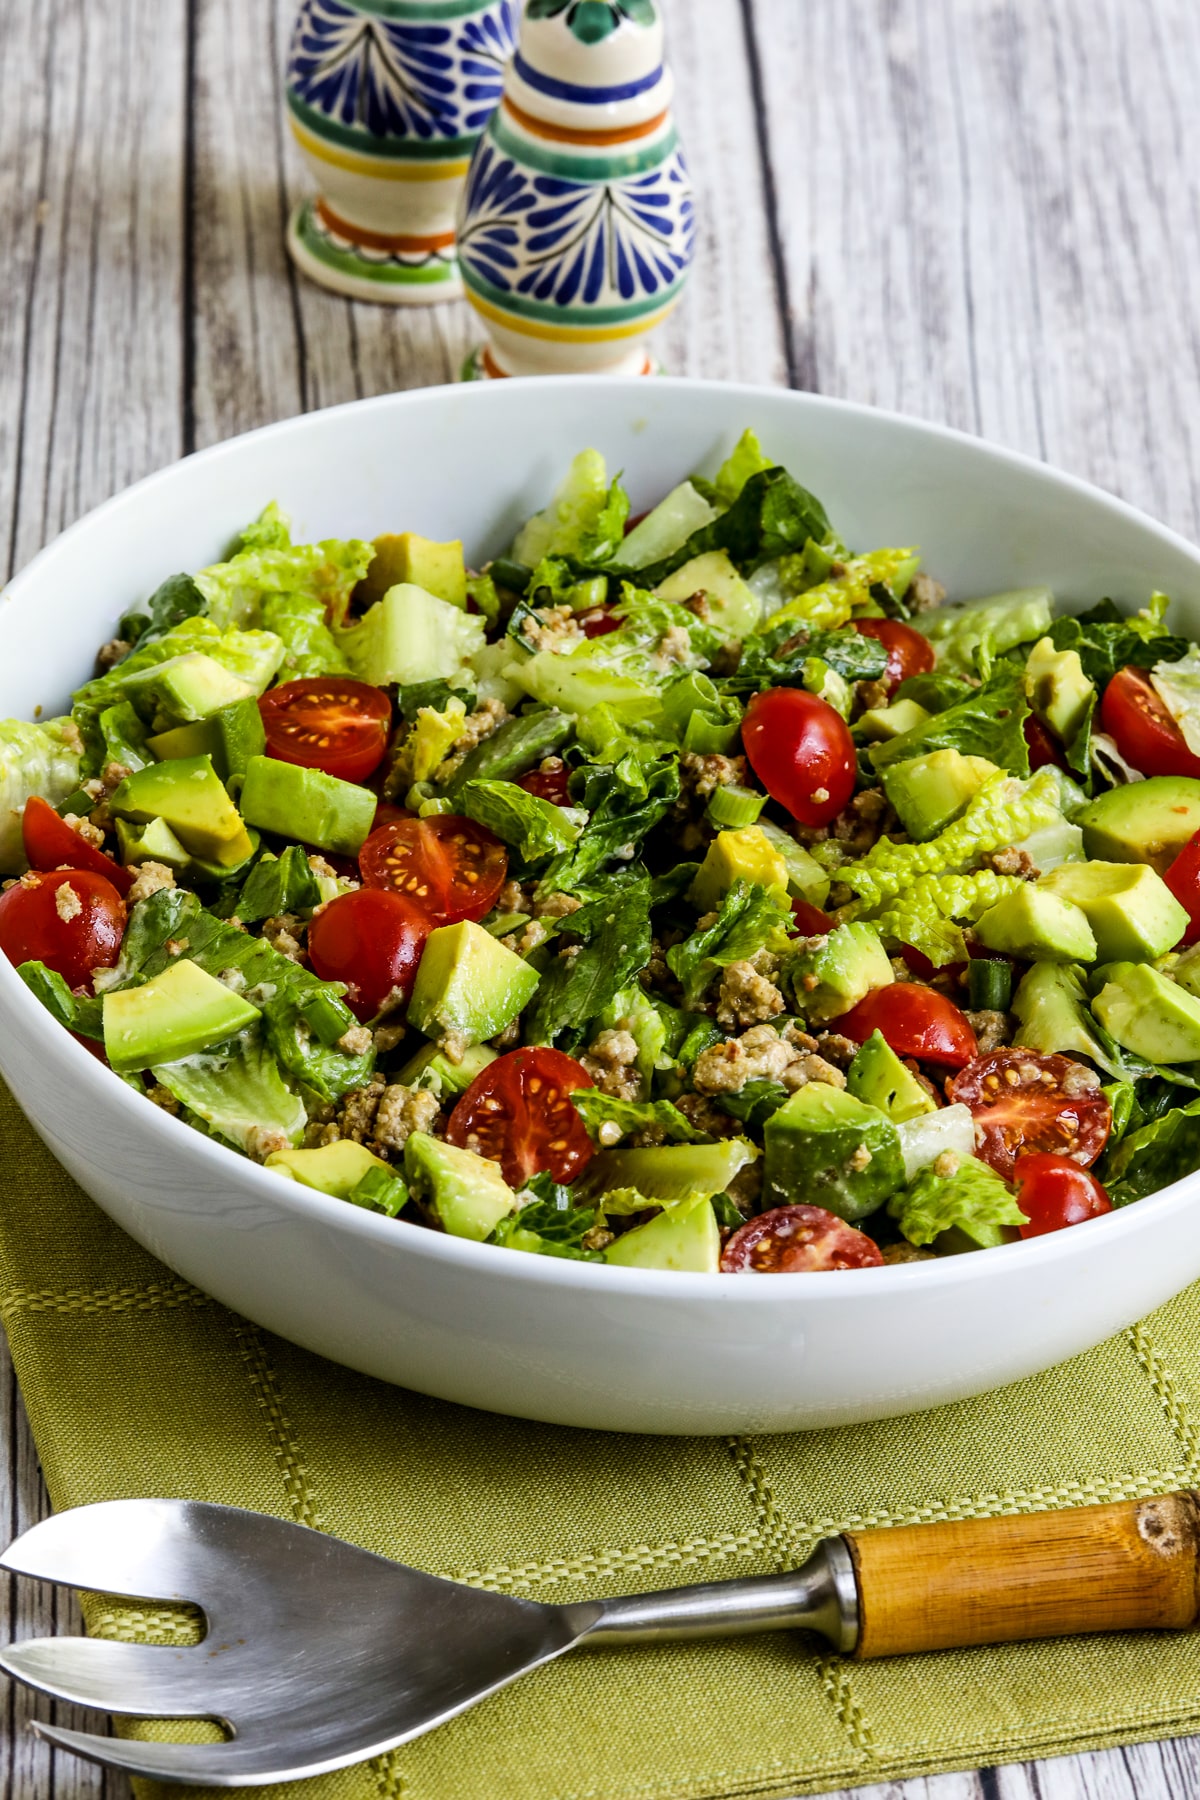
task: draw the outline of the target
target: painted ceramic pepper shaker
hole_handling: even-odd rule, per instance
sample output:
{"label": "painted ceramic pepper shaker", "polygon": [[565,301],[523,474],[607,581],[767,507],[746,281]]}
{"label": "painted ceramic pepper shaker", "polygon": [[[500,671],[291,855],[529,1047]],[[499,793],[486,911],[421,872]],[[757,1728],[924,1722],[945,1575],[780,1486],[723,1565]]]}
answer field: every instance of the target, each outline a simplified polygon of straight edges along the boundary
{"label": "painted ceramic pepper shaker", "polygon": [[455,212],[472,149],[501,95],[503,70],[514,44],[516,0],[304,0],[293,29],[284,88],[290,125],[318,182],[319,195],[297,205],[288,226],[288,248],[297,266],[317,283],[350,297],[394,304],[421,304],[454,297],[462,292],[454,241]]}
{"label": "painted ceramic pepper shaker", "polygon": [[622,375],[656,370],[645,340],[680,299],[692,256],[694,225],[692,192],[671,111],[672,78],[663,61],[663,31],[655,0],[527,0],[516,52],[506,71],[503,97],[474,153],[459,212],[459,253],[466,295],[486,329],[487,341],[469,359],[463,377],[579,372]]}

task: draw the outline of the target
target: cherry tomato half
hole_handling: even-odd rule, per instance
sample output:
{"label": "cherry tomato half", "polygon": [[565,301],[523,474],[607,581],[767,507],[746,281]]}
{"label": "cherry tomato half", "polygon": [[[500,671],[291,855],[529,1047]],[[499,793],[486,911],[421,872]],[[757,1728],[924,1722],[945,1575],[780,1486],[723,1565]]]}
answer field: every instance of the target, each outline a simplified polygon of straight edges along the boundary
{"label": "cherry tomato half", "polygon": [[782,1273],[843,1270],[883,1265],[882,1255],[872,1239],[822,1208],[806,1205],[791,1205],[764,1212],[736,1230],[723,1248],[720,1265],[723,1272]]}
{"label": "cherry tomato half", "polygon": [[582,627],[586,638],[590,640],[607,635],[619,629],[622,621],[616,617],[612,611],[605,607],[596,607],[578,616],[578,622]]}
{"label": "cherry tomato half", "polygon": [[1194,944],[1200,937],[1200,832],[1197,832],[1179,853],[1163,875],[1163,880],[1171,892],[1189,914],[1190,922],[1180,941],[1186,945]]}
{"label": "cherry tomato half", "polygon": [[480,919],[490,910],[507,876],[507,853],[502,843],[490,831],[464,816],[445,814],[403,820],[372,833],[360,849],[359,864],[364,882],[370,887],[394,889],[415,904],[433,924],[441,924]]}
{"label": "cherry tomato half", "polygon": [[1048,1152],[1064,1156],[1083,1168],[1092,1165],[1103,1150],[1111,1127],[1111,1108],[1098,1083],[1088,1087],[1085,1067],[1059,1054],[1048,1055],[1012,1048],[997,1050],[968,1064],[946,1088],[950,1102],[966,1104],[975,1118],[976,1154],[1007,1179],[1012,1179],[1017,1159],[1027,1152]]}
{"label": "cherry tomato half", "polygon": [[944,995],[919,983],[897,981],[871,991],[851,1010],[835,1020],[831,1028],[861,1045],[878,1029],[890,1047],[899,1057],[908,1057],[959,1070],[979,1056],[975,1033],[963,1012]]}
{"label": "cherry tomato half", "polygon": [[804,936],[816,936],[826,934],[834,929],[834,920],[820,908],[800,897],[794,897],[791,901],[791,911],[796,930]]}
{"label": "cherry tomato half", "polygon": [[841,812],[854,792],[856,769],[854,748],[848,727],[840,715],[822,699],[801,689],[779,688],[754,695],[742,724],[743,745],[751,766],[770,796],[786,808],[796,820],[808,827],[823,827]]}
{"label": "cherry tomato half", "polygon": [[572,1091],[593,1085],[586,1071],[576,1060],[550,1047],[517,1049],[489,1064],[461,1096],[450,1117],[445,1135],[450,1143],[498,1161],[508,1185],[518,1190],[538,1172],[548,1171],[557,1182],[571,1183],[593,1156],[592,1142],[570,1098]]}
{"label": "cherry tomato half", "polygon": [[887,651],[887,663],[882,679],[891,694],[904,679],[934,670],[936,658],[933,646],[921,632],[900,621],[883,618],[869,617],[853,620],[855,630],[880,642]]}
{"label": "cherry tomato half", "polygon": [[564,763],[556,769],[546,770],[532,770],[518,778],[517,785],[530,794],[564,807],[570,803],[568,785],[571,772]]}
{"label": "cherry tomato half", "polygon": [[940,971],[928,956],[913,946],[900,944],[900,952],[910,971],[923,982],[928,982],[935,974],[951,975],[957,978],[969,965],[965,962],[958,962],[942,965]]}
{"label": "cherry tomato half", "polygon": [[1181,731],[1144,671],[1126,667],[1113,676],[1105,690],[1100,705],[1101,726],[1116,742],[1121,755],[1145,776],[1170,775],[1200,777],[1200,759],[1189,748]]}
{"label": "cherry tomato half", "polygon": [[68,867],[88,870],[106,877],[123,897],[133,884],[134,872],[124,868],[86,840],[63,820],[48,802],[36,795],[26,802],[22,817],[22,833],[25,856],[33,869],[47,871]]}
{"label": "cherry tomato half", "polygon": [[399,893],[365,887],[337,897],[315,915],[309,928],[308,947],[311,966],[320,979],[345,983],[347,1003],[361,1023],[375,1017],[396,988],[407,999],[414,982],[430,923],[422,911]]}
{"label": "cherry tomato half", "polygon": [[111,881],[89,869],[71,869],[28,873],[0,895],[0,949],[15,966],[30,960],[40,961],[63,977],[71,990],[92,992],[92,970],[116,964],[126,923],[126,906]]}
{"label": "cherry tomato half", "polygon": [[321,770],[345,781],[362,782],[377,768],[386,750],[392,714],[390,698],[383,689],[344,677],[304,677],[269,690],[259,701],[270,756],[288,763]]}
{"label": "cherry tomato half", "polygon": [[1063,769],[1067,767],[1065,755],[1062,747],[1054,738],[1040,719],[1031,713],[1024,719],[1023,730],[1028,750],[1031,770],[1035,771],[1040,768],[1052,764]]}
{"label": "cherry tomato half", "polygon": [[1056,1231],[1111,1211],[1112,1204],[1104,1188],[1092,1174],[1067,1157],[1049,1153],[1035,1153],[1021,1156],[1016,1164],[1013,1177],[1017,1187],[1016,1199],[1018,1207],[1027,1215],[1027,1223],[1020,1228],[1020,1236],[1025,1239]]}

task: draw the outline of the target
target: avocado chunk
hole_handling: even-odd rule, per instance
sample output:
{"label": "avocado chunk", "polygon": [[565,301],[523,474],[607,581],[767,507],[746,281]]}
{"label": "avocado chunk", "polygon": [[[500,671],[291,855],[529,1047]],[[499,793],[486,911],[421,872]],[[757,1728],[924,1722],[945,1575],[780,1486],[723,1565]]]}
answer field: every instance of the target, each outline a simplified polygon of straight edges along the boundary
{"label": "avocado chunk", "polygon": [[1024,680],[1026,695],[1033,710],[1065,744],[1071,740],[1084,722],[1096,692],[1094,684],[1084,671],[1078,652],[1072,649],[1057,650],[1049,636],[1038,640],[1027,659]]}
{"label": "avocado chunk", "polygon": [[943,748],[884,768],[879,774],[886,797],[898,815],[902,826],[915,841],[926,841],[935,836],[956,818],[988,779],[1000,772],[996,765],[984,758],[966,755],[952,748]]}
{"label": "avocado chunk", "polygon": [[894,972],[876,930],[866,923],[850,923],[838,926],[822,939],[812,940],[813,947],[792,959],[788,972],[798,1010],[810,1023],[823,1024],[850,1010],[871,991],[894,982]]}
{"label": "avocado chunk", "polygon": [[739,829],[719,831],[709,847],[687,897],[702,912],[718,910],[724,896],[739,878],[777,891],[782,899],[788,890],[788,871],[783,857],[756,824]]}
{"label": "avocado chunk", "polygon": [[831,880],[829,875],[806,849],[795,841],[785,830],[769,820],[759,819],[756,826],[782,858],[786,869],[788,894],[799,897],[818,907],[823,907],[828,896]]}
{"label": "avocado chunk", "polygon": [[238,812],[217,775],[209,756],[201,755],[147,766],[124,778],[109,800],[113,816],[148,825],[155,818],[163,819],[181,843],[193,856],[227,869],[242,864],[254,849]]}
{"label": "avocado chunk", "polygon": [[1082,829],[1087,857],[1121,863],[1147,863],[1161,875],[1200,827],[1200,779],[1178,776],[1156,776],[1110,789],[1073,816]]}
{"label": "avocado chunk", "polygon": [[293,1149],[273,1153],[266,1158],[265,1166],[283,1171],[302,1184],[341,1200],[349,1201],[364,1176],[377,1169],[391,1176],[390,1166],[362,1145],[349,1139],[308,1149]]}
{"label": "avocado chunk", "polygon": [[222,707],[202,721],[179,726],[148,739],[148,747],[159,761],[206,754],[211,756],[215,769],[226,784],[240,784],[251,756],[265,754],[266,740],[262,718],[256,699],[246,698]]}
{"label": "avocado chunk", "polygon": [[1042,876],[1037,886],[1075,904],[1085,913],[1096,940],[1098,956],[1101,962],[1158,958],[1177,944],[1189,924],[1189,916],[1157,873],[1146,864],[1095,862],[1065,864]]}
{"label": "avocado chunk", "polygon": [[429,1090],[439,1098],[446,1096],[456,1097],[462,1094],[488,1065],[497,1059],[497,1053],[483,1044],[466,1046],[459,1063],[453,1063],[435,1043],[426,1045],[409,1060],[394,1079],[402,1085]]}
{"label": "avocado chunk", "polygon": [[868,709],[856,721],[855,736],[867,742],[884,742],[900,736],[923,725],[931,716],[926,708],[910,698],[902,698],[887,706]]}
{"label": "avocado chunk", "polygon": [[654,589],[656,596],[665,600],[682,603],[701,593],[707,604],[706,621],[729,639],[744,639],[762,622],[762,609],[759,599],[737,572],[727,552],[718,549],[690,559]]}
{"label": "avocado chunk", "polygon": [[764,1130],[764,1175],[763,1210],[794,1203],[817,1205],[852,1223],[873,1213],[906,1179],[897,1127],[880,1110],[849,1093],[824,1083],[811,1082],[794,1093],[767,1121]]}
{"label": "avocado chunk", "polygon": [[1125,1048],[1151,1062],[1167,1064],[1200,1060],[1200,1000],[1148,963],[1121,962],[1106,969],[1107,981],[1092,1002],[1092,1011],[1103,1027]]}
{"label": "avocado chunk", "polygon": [[1097,955],[1097,944],[1086,914],[1078,905],[1039,885],[1026,882],[981,914],[975,926],[975,935],[983,947],[1030,961],[1094,962]]}
{"label": "avocado chunk", "polygon": [[462,541],[436,542],[413,532],[377,536],[373,542],[374,554],[367,573],[356,586],[355,597],[364,607],[381,599],[388,590],[399,584],[414,584],[439,599],[462,609],[467,606],[467,585]]}
{"label": "avocado chunk", "polygon": [[601,1150],[592,1158],[575,1186],[581,1200],[603,1200],[604,1195],[631,1188],[648,1200],[666,1204],[723,1193],[740,1170],[758,1157],[757,1147],[744,1138],[728,1138],[712,1144],[688,1144]]}
{"label": "avocado chunk", "polygon": [[205,719],[222,707],[246,698],[254,699],[256,689],[203,652],[189,652],[159,663],[125,678],[122,684],[123,693],[146,717],[161,712],[180,724]]}
{"label": "avocado chunk", "polygon": [[378,798],[369,789],[339,779],[317,769],[305,768],[260,755],[248,759],[241,799],[243,815],[247,822],[270,832],[336,853],[354,856],[371,831]]}
{"label": "avocado chunk", "polygon": [[618,1237],[605,1251],[605,1260],[614,1265],[684,1272],[715,1273],[719,1271],[721,1244],[719,1230],[710,1200],[702,1199],[690,1204],[686,1202],[663,1211],[654,1218]]}
{"label": "avocado chunk", "polygon": [[404,1171],[414,1197],[447,1233],[482,1242],[517,1205],[516,1196],[504,1180],[496,1164],[471,1151],[450,1145],[422,1132],[412,1132],[404,1146]]}
{"label": "avocado chunk", "polygon": [[157,862],[178,872],[188,869],[192,859],[175,834],[162,818],[155,818],[142,827],[123,819],[116,820],[116,834],[123,864],[128,867],[147,861]]}
{"label": "avocado chunk", "polygon": [[106,993],[102,1001],[105,1051],[112,1067],[119,1072],[138,1070],[179,1060],[228,1039],[258,1019],[258,1009],[187,958],[177,960],[144,985]]}
{"label": "avocado chunk", "polygon": [[938,1102],[892,1050],[880,1032],[876,1029],[861,1047],[847,1073],[847,1091],[856,1098],[884,1112],[897,1125],[920,1115],[939,1111]]}
{"label": "avocado chunk", "polygon": [[540,980],[536,970],[474,921],[463,921],[435,929],[426,941],[408,1009],[408,1022],[429,1037],[442,1040],[451,1035],[476,1044],[494,1036],[516,1017],[532,997]]}
{"label": "avocado chunk", "polygon": [[803,684],[806,690],[823,700],[845,719],[849,719],[854,706],[855,697],[854,688],[842,675],[822,658],[814,656],[806,659],[803,666]]}

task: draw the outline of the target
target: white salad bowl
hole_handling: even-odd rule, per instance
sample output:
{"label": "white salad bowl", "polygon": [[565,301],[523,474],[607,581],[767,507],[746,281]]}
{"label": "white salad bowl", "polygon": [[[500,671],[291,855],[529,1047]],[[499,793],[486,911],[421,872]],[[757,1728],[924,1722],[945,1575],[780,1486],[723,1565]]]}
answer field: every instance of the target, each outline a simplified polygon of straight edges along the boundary
{"label": "white salad bowl", "polygon": [[[464,1241],[366,1212],[279,1178],[148,1104],[67,1036],[0,957],[0,1071],[52,1153],[118,1224],[183,1277],[268,1329],[352,1368],[456,1402],[547,1421],[612,1430],[703,1433],[801,1429],[893,1415],[980,1393],[1053,1365],[1125,1327],[1200,1275],[1200,1175],[1077,1229],[937,1262],[771,1278],[677,1274],[549,1259]],[[497,551],[549,494],[574,452],[593,444],[624,474],[637,511],[728,448],[745,425],[825,503],[841,534],[855,547],[915,543],[955,598],[1045,582],[1070,606],[1110,597],[1137,606],[1157,587],[1175,597],[1177,625],[1200,635],[1200,552],[1101,491],[946,429],[808,395],[672,380],[598,382],[566,377],[419,391],[350,405],[273,426],[196,455],[143,481],[70,528],[19,575],[0,602],[0,717],[62,711],[122,612],[173,572],[205,566],[267,501],[278,498],[305,539],[413,528],[435,538],[463,537],[475,559]]]}

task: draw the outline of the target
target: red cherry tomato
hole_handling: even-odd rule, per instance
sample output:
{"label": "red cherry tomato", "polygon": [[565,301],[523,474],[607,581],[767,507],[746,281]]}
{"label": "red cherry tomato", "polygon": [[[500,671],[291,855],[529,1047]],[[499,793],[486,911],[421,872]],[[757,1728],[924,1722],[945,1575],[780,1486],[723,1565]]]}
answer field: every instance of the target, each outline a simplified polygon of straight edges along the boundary
{"label": "red cherry tomato", "polygon": [[877,1029],[897,1056],[908,1057],[959,1070],[978,1056],[976,1036],[963,1012],[944,995],[922,984],[898,981],[871,991],[853,1008],[834,1021],[832,1029],[862,1045]]}
{"label": "red cherry tomato", "polygon": [[445,1131],[450,1143],[498,1161],[508,1185],[519,1189],[538,1172],[549,1172],[556,1182],[571,1183],[593,1156],[592,1142],[570,1098],[572,1091],[594,1085],[580,1063],[555,1049],[541,1047],[514,1050],[488,1065],[458,1100]]}
{"label": "red cherry tomato", "polygon": [[126,923],[126,908],[123,900],[109,879],[88,869],[28,873],[0,895],[0,949],[14,965],[36,959],[62,976],[72,990],[92,992],[92,969],[111,966],[117,962]]}
{"label": "red cherry tomato", "polygon": [[887,652],[887,664],[882,679],[891,694],[903,679],[933,671],[936,659],[932,644],[921,632],[902,622],[884,618],[867,617],[854,620],[852,625],[860,634],[874,638],[884,646]]}
{"label": "red cherry tomato", "polygon": [[943,965],[940,971],[924,953],[912,946],[902,944],[899,951],[911,972],[923,982],[928,982],[936,974],[952,975],[957,978],[969,965],[965,962],[959,962]]}
{"label": "red cherry tomato", "polygon": [[134,875],[87,841],[63,820],[49,803],[39,797],[31,797],[26,803],[22,817],[22,836],[26,859],[35,870],[49,871],[65,867],[88,870],[106,877],[123,897],[133,884]]}
{"label": "red cherry tomato", "polygon": [[821,909],[799,897],[794,897],[791,902],[791,910],[796,930],[805,936],[815,936],[825,934],[834,929],[834,921]]}
{"label": "red cherry tomato", "polygon": [[742,724],[743,746],[752,767],[768,793],[806,827],[819,827],[828,823],[842,811],[854,792],[856,769],[854,748],[848,727],[840,715],[822,699],[801,689],[782,688],[756,694],[751,701]]}
{"label": "red cherry tomato", "polygon": [[724,1273],[781,1273],[827,1271],[880,1266],[884,1259],[872,1239],[822,1208],[806,1205],[789,1205],[760,1214],[735,1231],[723,1248],[720,1267]]}
{"label": "red cherry tomato", "polygon": [[1020,1228],[1020,1236],[1025,1239],[1065,1228],[1111,1211],[1112,1204],[1104,1188],[1094,1176],[1068,1157],[1047,1153],[1035,1153],[1021,1156],[1016,1164],[1013,1178],[1017,1186],[1016,1202],[1029,1221]]}
{"label": "red cherry tomato", "polygon": [[1022,1049],[999,1049],[970,1063],[947,1086],[950,1102],[966,1104],[975,1118],[976,1154],[1006,1179],[1012,1179],[1017,1159],[1028,1152],[1051,1152],[1084,1168],[1093,1164],[1103,1150],[1111,1127],[1111,1108],[1099,1086],[1087,1087],[1084,1066],[1059,1054],[1046,1055]]}
{"label": "red cherry tomato", "polygon": [[359,865],[367,887],[393,889],[407,897],[432,923],[441,924],[480,919],[490,910],[507,876],[507,853],[502,843],[487,829],[464,817],[446,813],[423,819],[411,817],[371,833],[359,852]]}
{"label": "red cherry tomato", "polygon": [[284,762],[317,769],[349,782],[362,782],[377,768],[386,750],[392,713],[390,698],[384,690],[346,677],[305,677],[274,688],[260,698],[259,707],[266,733],[268,755]]}
{"label": "red cherry tomato", "polygon": [[422,911],[399,893],[366,887],[337,897],[315,915],[308,930],[308,952],[313,971],[323,980],[345,983],[347,1004],[362,1023],[376,1016],[396,988],[407,999],[414,981],[430,923]]}
{"label": "red cherry tomato", "polygon": [[1101,701],[1100,718],[1102,727],[1116,742],[1121,755],[1145,776],[1170,775],[1200,777],[1200,759],[1189,749],[1181,731],[1145,673],[1137,668],[1124,668],[1110,680]]}
{"label": "red cherry tomato", "polygon": [[622,622],[607,608],[598,606],[578,616],[578,622],[582,627],[586,638],[593,639],[612,633],[620,628]]}
{"label": "red cherry tomato", "polygon": [[1185,946],[1200,940],[1200,832],[1197,832],[1179,853],[1164,874],[1163,879],[1170,891],[1189,913],[1190,923],[1184,932],[1181,941]]}
{"label": "red cherry tomato", "polygon": [[530,794],[564,807],[570,803],[568,786],[570,771],[564,763],[559,768],[550,770],[533,770],[518,778],[517,785]]}
{"label": "red cherry tomato", "polygon": [[1025,718],[1023,730],[1028,749],[1031,771],[1051,764],[1064,769],[1068,766],[1062,746],[1055,740],[1041,720],[1031,713]]}

